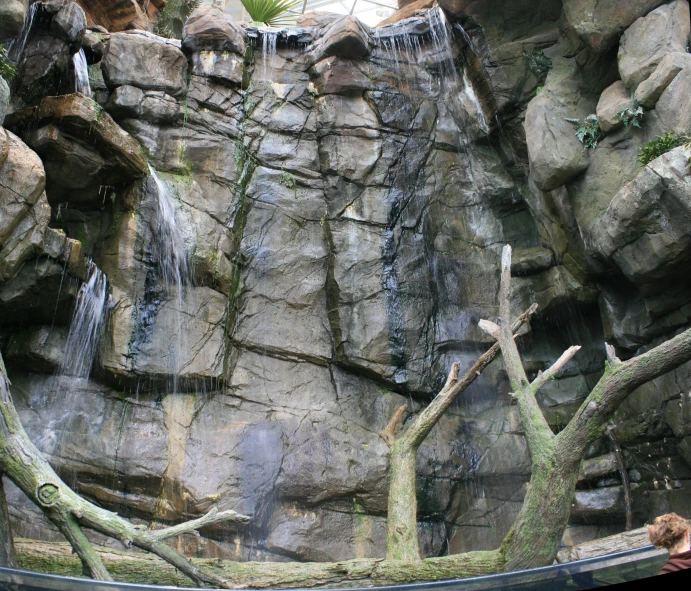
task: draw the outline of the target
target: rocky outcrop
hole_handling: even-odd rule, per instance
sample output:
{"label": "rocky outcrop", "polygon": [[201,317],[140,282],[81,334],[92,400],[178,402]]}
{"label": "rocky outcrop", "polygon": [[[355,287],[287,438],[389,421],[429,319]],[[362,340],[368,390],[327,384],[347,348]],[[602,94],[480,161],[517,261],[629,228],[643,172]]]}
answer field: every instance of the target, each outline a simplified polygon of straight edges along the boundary
{"label": "rocky outcrop", "polygon": [[116,33],[110,37],[102,65],[105,82],[111,88],[126,85],[131,85],[146,90],[163,91],[173,96],[177,96],[183,93],[186,87],[187,60],[181,50],[168,40],[158,37],[133,33]]}
{"label": "rocky outcrop", "polygon": [[158,17],[159,11],[166,3],[162,0],[152,0],[148,2],[141,0],[77,0],[86,12],[89,19],[89,24],[101,26],[112,32],[135,29],[151,30]]}
{"label": "rocky outcrop", "polygon": [[626,87],[633,90],[653,73],[657,66],[667,54],[675,52],[685,52],[688,45],[691,26],[689,15],[689,6],[687,0],[675,0],[656,9],[649,14],[637,20],[623,35],[618,54],[619,71]]}
{"label": "rocky outcrop", "polygon": [[[14,395],[30,434],[79,491],[103,505],[149,522],[171,523],[218,505],[254,516],[246,531],[217,526],[178,541],[188,554],[239,559],[330,560],[382,555],[387,495],[387,448],[378,433],[403,402],[415,414],[438,388],[453,361],[466,368],[489,346],[476,321],[497,315],[487,296],[498,288],[497,250],[508,241],[514,246],[515,312],[536,300],[541,308],[521,346],[531,379],[572,344],[584,345],[576,358],[540,393],[540,404],[555,431],[563,427],[603,372],[606,339],[624,356],[635,354],[691,322],[691,288],[685,278],[689,188],[683,147],[640,169],[638,151],[650,140],[685,125],[686,55],[673,44],[642,47],[635,18],[652,22],[657,2],[598,3],[550,0],[446,3],[458,18],[447,28],[437,10],[371,30],[351,18],[311,14],[277,35],[277,54],[263,53],[263,30],[242,27],[208,4],[193,14],[181,44],[142,31],[110,34],[91,27],[80,40],[46,16],[29,40],[22,81],[7,123],[39,153],[47,178],[46,197],[27,186],[0,249],[0,342],[13,381]],[[501,363],[494,362],[434,430],[419,457],[419,535],[425,555],[496,547],[519,511],[531,465]],[[633,393],[614,420],[634,491],[637,524],[666,506],[684,509],[691,476],[686,460],[691,434],[684,394],[691,383],[688,367]],[[86,254],[106,273],[110,288],[109,315],[91,380],[56,377]],[[609,441],[603,438],[589,451],[565,542],[574,543],[623,525],[622,489]],[[613,115],[631,100],[610,48],[626,27],[625,56],[648,78],[637,85],[647,109],[639,128],[617,129]],[[45,87],[58,98],[38,94],[39,80],[47,81],[84,46],[99,105],[54,82]],[[18,534],[51,537],[56,534],[12,490],[10,503]],[[595,149],[585,151],[571,123],[597,111],[608,134]],[[163,280],[161,252],[174,246],[186,252],[190,274],[179,284]],[[678,2],[661,7],[673,31],[684,6]],[[37,154],[17,143],[25,162],[38,162]],[[160,230],[164,213],[180,236]],[[85,8],[90,24],[97,8]]]}
{"label": "rocky outcrop", "polygon": [[603,52],[615,46],[621,34],[639,18],[644,16],[659,5],[664,3],[664,0],[632,0],[624,2],[599,2],[595,0],[564,0],[564,11],[569,24],[588,46],[599,52]]}
{"label": "rocky outcrop", "polygon": [[644,108],[651,109],[655,107],[660,97],[675,78],[681,71],[691,66],[691,55],[685,52],[683,53],[674,52],[665,56],[648,79],[647,79],[638,86],[635,92],[635,98]]}
{"label": "rocky outcrop", "polygon": [[45,165],[50,186],[48,196],[52,204],[57,204],[68,200],[73,203],[92,203],[102,201],[105,187],[117,190],[129,185],[148,172],[146,160],[140,146],[125,132],[94,102],[79,93],[57,97],[45,97],[39,106],[13,114],[7,125],[23,132],[24,139],[41,157]]}

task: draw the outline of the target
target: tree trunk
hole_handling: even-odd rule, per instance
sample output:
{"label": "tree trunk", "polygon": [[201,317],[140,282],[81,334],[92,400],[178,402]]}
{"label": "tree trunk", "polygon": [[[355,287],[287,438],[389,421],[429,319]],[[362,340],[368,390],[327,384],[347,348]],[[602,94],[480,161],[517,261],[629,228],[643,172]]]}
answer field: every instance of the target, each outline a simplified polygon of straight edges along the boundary
{"label": "tree trunk", "polygon": [[15,551],[11,527],[2,478],[0,473],[0,566],[13,568],[17,566],[15,555]]}

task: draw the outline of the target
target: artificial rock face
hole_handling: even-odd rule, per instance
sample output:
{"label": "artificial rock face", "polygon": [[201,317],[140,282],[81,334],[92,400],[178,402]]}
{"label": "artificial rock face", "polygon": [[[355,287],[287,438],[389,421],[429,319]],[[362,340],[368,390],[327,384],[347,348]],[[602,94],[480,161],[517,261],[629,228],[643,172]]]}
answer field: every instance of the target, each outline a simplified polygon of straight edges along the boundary
{"label": "artificial rock face", "polygon": [[[417,412],[439,388],[454,360],[468,368],[489,345],[476,321],[495,315],[499,250],[507,242],[514,246],[515,313],[537,300],[541,310],[521,344],[530,375],[546,367],[571,344],[584,345],[572,364],[540,393],[547,420],[558,430],[571,417],[603,371],[605,338],[630,355],[688,324],[691,291],[679,278],[686,264],[688,178],[683,147],[640,169],[637,152],[647,141],[684,124],[685,61],[674,42],[648,56],[626,31],[626,54],[644,65],[647,110],[640,130],[614,129],[614,116],[627,95],[612,54],[603,53],[636,18],[654,19],[655,1],[621,6],[590,32],[569,2],[564,18],[560,1],[457,3],[458,26],[445,28],[437,10],[371,30],[351,18],[307,15],[297,28],[277,34],[277,53],[264,52],[259,31],[243,28],[213,6],[203,5],[188,22],[182,44],[139,31],[107,34],[93,29],[71,42],[48,21],[30,37],[23,65],[32,82],[61,69],[81,44],[94,71],[103,74],[95,102],[51,85],[58,98],[40,96],[27,84],[7,123],[32,149],[9,131],[0,136],[0,165],[46,170],[45,196],[41,174],[12,176],[23,199],[12,201],[0,251],[0,337],[19,408],[30,435],[80,492],[136,519],[168,523],[219,506],[253,515],[252,525],[240,530],[220,526],[180,541],[191,553],[226,558],[332,560],[384,554],[388,450],[378,433],[401,403]],[[433,431],[418,458],[421,545],[426,555],[496,547],[518,513],[531,464],[501,363],[494,362]],[[678,479],[684,492],[691,474],[684,461],[691,427],[675,408],[691,381],[684,369],[635,393],[620,410],[616,428],[638,477],[637,518],[642,520],[676,496],[653,486],[658,478]],[[109,279],[109,313],[91,379],[51,375],[60,366],[74,298],[84,275],[84,256],[90,256]],[[569,540],[620,526],[622,488],[610,475],[585,478],[576,498]],[[596,113],[613,125],[596,150],[585,151],[570,120]],[[11,508],[18,534],[50,537],[56,534],[11,490]],[[181,244],[190,268],[178,285],[163,280],[160,257]],[[683,0],[663,6],[671,30],[682,29]],[[171,209],[176,234],[162,232],[163,204]],[[603,439],[589,453],[604,465],[610,450]],[[647,460],[646,441],[674,440],[658,447],[654,464]],[[96,9],[81,1],[92,24]]]}

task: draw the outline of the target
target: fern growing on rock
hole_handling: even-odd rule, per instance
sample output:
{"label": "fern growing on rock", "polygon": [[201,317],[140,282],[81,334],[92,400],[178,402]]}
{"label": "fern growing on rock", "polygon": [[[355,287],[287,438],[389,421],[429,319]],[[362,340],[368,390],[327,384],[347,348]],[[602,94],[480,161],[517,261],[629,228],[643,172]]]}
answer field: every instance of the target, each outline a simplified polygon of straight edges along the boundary
{"label": "fern growing on rock", "polygon": [[598,117],[594,114],[590,114],[582,120],[568,118],[567,121],[577,126],[575,133],[580,142],[584,145],[584,149],[592,149],[596,148],[599,142],[605,137],[605,133],[602,131]]}
{"label": "fern growing on rock", "polygon": [[634,127],[640,128],[640,122],[644,114],[643,108],[636,99],[632,96],[631,104],[614,115],[614,120],[623,122],[625,128]]}
{"label": "fern growing on rock", "polygon": [[17,73],[17,68],[13,65],[9,59],[8,53],[4,45],[0,45],[0,77],[4,78],[8,82],[13,80]]}

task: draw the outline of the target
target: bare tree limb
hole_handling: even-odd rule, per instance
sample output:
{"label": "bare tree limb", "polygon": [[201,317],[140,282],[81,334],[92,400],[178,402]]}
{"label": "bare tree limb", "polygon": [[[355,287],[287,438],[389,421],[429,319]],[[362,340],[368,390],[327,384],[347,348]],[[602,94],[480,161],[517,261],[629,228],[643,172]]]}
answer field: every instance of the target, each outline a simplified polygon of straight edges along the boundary
{"label": "bare tree limb", "polygon": [[223,522],[250,523],[249,517],[230,510],[219,513],[217,508],[215,507],[205,515],[197,519],[185,522],[174,526],[156,530],[150,530],[150,535],[156,539],[160,540],[188,533],[198,533],[198,528]]}
{"label": "bare tree limb", "polygon": [[572,346],[560,356],[558,360],[544,372],[541,372],[531,384],[532,389],[535,393],[549,381],[557,376],[561,372],[564,367],[582,347],[580,346]]}
{"label": "bare tree limb", "polygon": [[81,560],[84,574],[95,580],[111,581],[113,580],[101,559],[83,532],[76,520],[72,515],[66,515],[64,519],[52,519],[55,524],[70,544],[75,552]]}
{"label": "bare tree limb", "polygon": [[498,325],[488,320],[481,319],[478,324],[481,330],[482,330],[487,334],[491,336],[498,341],[500,338],[500,329]]}
{"label": "bare tree limb", "polygon": [[616,352],[614,346],[611,345],[605,342],[605,347],[606,351],[607,359],[610,363],[621,363],[621,360],[617,357]]}
{"label": "bare tree limb", "polygon": [[625,531],[630,531],[633,527],[633,512],[632,508],[633,502],[631,491],[631,486],[621,447],[615,434],[612,425],[607,430],[607,435],[610,440],[617,460],[618,469],[624,490],[626,517]]}
{"label": "bare tree limb", "polygon": [[[535,391],[531,386],[529,382],[510,328],[511,260],[511,247],[507,245],[503,248],[501,263],[501,278],[499,294],[500,301],[499,336],[498,342],[501,349],[506,369],[511,384],[513,397],[517,400],[522,423],[533,462],[535,462],[545,449],[545,443],[551,440],[554,436],[535,398]],[[483,326],[491,324],[484,321]]]}
{"label": "bare tree limb", "polygon": [[86,527],[121,541],[126,547],[135,546],[158,555],[189,577],[198,585],[211,585],[223,588],[238,588],[235,584],[204,569],[195,566],[149,531],[140,529],[116,514],[90,503],[78,495],[62,481],[29,438],[23,428],[13,403],[6,378],[0,367],[0,472],[4,472],[50,520],[58,526],[79,555],[90,574],[103,579],[109,576],[89,551],[90,545],[80,528]]}
{"label": "bare tree limb", "polygon": [[2,474],[0,474],[0,566],[5,567],[13,568],[17,566],[13,537],[6,500],[2,478]]}
{"label": "bare tree limb", "polygon": [[397,425],[403,422],[403,418],[407,410],[407,405],[404,404],[397,409],[386,426],[379,434],[385,441],[390,448],[395,441],[395,432]]}
{"label": "bare tree limb", "polygon": [[638,387],[678,367],[691,359],[691,328],[661,344],[647,352],[624,362],[608,364],[603,375],[565,429],[557,436],[564,460],[575,463],[579,462],[586,448],[596,439],[603,435],[607,423],[619,405]]}

